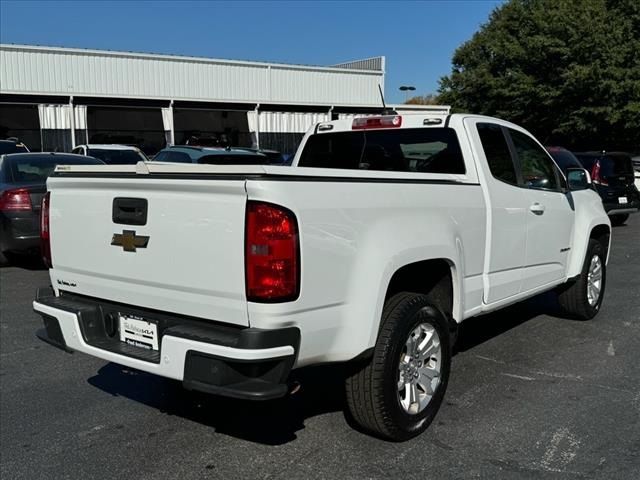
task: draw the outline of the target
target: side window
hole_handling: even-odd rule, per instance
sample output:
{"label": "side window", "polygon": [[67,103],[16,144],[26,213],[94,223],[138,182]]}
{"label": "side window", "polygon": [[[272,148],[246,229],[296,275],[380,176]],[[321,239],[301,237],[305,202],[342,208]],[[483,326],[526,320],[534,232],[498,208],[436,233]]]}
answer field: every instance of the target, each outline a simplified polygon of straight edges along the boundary
{"label": "side window", "polygon": [[501,127],[497,124],[483,123],[478,123],[477,128],[485,155],[487,159],[492,176],[497,179],[516,186],[518,182],[515,169],[509,148]]}
{"label": "side window", "polygon": [[82,147],[77,147],[73,149],[71,153],[78,154],[83,154]]}
{"label": "side window", "polygon": [[545,151],[531,138],[525,134],[515,130],[509,129],[509,132],[519,159],[524,185],[529,188],[534,188],[549,189],[553,190],[558,189],[558,182],[556,174],[556,169],[553,162]]}

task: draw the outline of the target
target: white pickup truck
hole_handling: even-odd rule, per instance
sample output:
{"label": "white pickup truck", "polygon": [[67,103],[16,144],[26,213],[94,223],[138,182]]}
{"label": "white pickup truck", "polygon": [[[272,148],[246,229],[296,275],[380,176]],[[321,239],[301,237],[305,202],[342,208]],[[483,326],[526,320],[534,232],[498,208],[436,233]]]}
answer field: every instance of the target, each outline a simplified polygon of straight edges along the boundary
{"label": "white pickup truck", "polygon": [[165,164],[150,162],[135,165],[59,167],[49,179],[42,214],[43,251],[50,266],[51,287],[40,289],[32,307],[45,319],[39,338],[68,351],[76,351],[183,382],[186,388],[243,399],[270,399],[287,395],[292,369],[329,362],[353,362],[346,383],[347,404],[353,417],[367,432],[393,440],[407,439],[423,431],[433,419],[445,395],[458,323],[553,288],[558,291],[561,304],[572,316],[587,320],[596,315],[603,299],[611,224],[585,170],[572,168],[565,178],[542,146],[521,127],[493,118],[470,115],[410,114],[338,120],[315,125],[304,138],[291,167]]}

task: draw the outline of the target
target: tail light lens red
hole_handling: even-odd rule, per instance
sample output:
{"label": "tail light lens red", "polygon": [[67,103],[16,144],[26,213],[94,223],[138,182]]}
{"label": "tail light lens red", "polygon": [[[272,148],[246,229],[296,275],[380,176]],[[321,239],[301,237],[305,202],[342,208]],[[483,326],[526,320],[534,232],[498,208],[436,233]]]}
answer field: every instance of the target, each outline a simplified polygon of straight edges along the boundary
{"label": "tail light lens red", "polygon": [[47,192],[42,200],[40,218],[40,228],[41,250],[43,261],[48,268],[52,268],[52,263],[50,241],[50,192]]}
{"label": "tail light lens red", "polygon": [[295,215],[289,210],[279,206],[262,202],[249,201],[247,205],[246,222],[245,253],[246,287],[247,300],[255,302],[280,302],[294,300],[298,297],[300,285],[300,256],[298,227]]}
{"label": "tail light lens red", "polygon": [[601,167],[600,162],[598,159],[593,165],[591,173],[592,181],[594,184],[598,184],[606,186],[609,185],[607,181],[601,177]]}
{"label": "tail light lens red", "polygon": [[29,191],[23,188],[16,189],[5,190],[0,197],[0,211],[31,211],[32,209],[31,201]]}

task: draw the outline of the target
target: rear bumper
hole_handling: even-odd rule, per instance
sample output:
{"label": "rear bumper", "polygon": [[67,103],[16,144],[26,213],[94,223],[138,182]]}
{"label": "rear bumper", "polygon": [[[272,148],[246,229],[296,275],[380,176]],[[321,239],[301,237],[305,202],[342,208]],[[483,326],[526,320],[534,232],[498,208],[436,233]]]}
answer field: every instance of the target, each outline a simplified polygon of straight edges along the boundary
{"label": "rear bumper", "polygon": [[609,210],[607,210],[607,215],[611,216],[612,215],[616,215],[631,214],[638,213],[640,210],[639,208],[613,208]]}
{"label": "rear bumper", "polygon": [[627,204],[611,203],[608,202],[602,203],[608,216],[613,215],[630,214],[637,213],[640,209],[640,199],[635,201],[631,201]]}
{"label": "rear bumper", "polygon": [[[637,213],[640,209],[640,195],[634,187],[626,189],[616,190],[611,188],[607,189],[601,188],[599,192],[603,200],[603,206],[608,215],[627,214]],[[627,199],[627,203],[619,203],[619,197],[623,197]]]}
{"label": "rear bumper", "polygon": [[265,330],[246,328],[233,328],[222,325],[154,312],[143,313],[143,318],[151,318],[158,323],[159,351],[136,348],[120,341],[116,325],[111,324],[114,314],[135,312],[140,316],[140,310],[123,305],[75,296],[54,297],[52,289],[39,289],[32,308],[43,317],[45,328],[37,333],[38,337],[48,343],[69,352],[78,351],[109,361],[183,382],[184,388],[236,398],[263,400],[284,396],[288,391],[287,380],[300,345],[300,331],[296,328]]}
{"label": "rear bumper", "polygon": [[22,252],[37,251],[40,247],[39,226],[38,219],[32,213],[28,216],[13,217],[9,217],[4,214],[0,214],[0,251],[5,252]]}

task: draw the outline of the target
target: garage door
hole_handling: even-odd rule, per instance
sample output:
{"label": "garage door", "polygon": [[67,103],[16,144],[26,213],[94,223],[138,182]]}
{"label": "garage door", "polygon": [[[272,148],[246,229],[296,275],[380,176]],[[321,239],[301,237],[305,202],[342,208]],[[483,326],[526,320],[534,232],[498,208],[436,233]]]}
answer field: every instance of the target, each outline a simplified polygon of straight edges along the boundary
{"label": "garage door", "polygon": [[28,105],[0,104],[0,139],[4,139],[10,137],[16,137],[22,142],[26,144],[31,151],[41,151],[41,139],[39,118],[37,105]]}
{"label": "garage door", "polygon": [[165,135],[160,108],[143,108],[121,107],[87,106],[87,122],[89,143],[96,144],[109,143],[135,145],[149,155],[153,155],[166,146]]}

